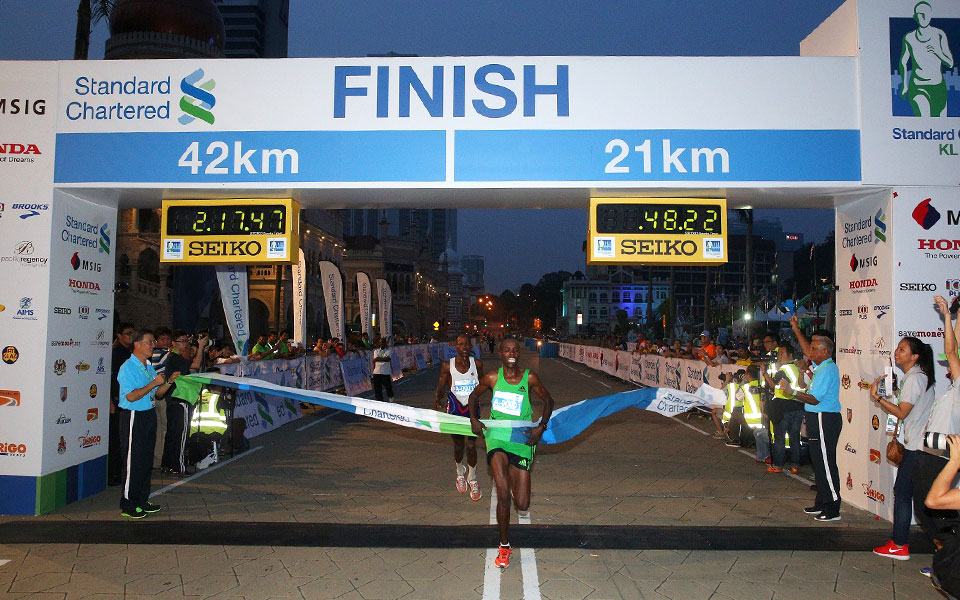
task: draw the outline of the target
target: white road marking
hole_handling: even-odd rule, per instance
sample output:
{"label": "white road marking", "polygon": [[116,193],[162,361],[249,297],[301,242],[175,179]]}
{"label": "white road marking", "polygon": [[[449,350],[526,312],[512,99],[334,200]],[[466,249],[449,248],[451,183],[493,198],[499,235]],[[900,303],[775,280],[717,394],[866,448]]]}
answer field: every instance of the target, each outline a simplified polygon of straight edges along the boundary
{"label": "white road marking", "polygon": [[1,566],[10,562],[12,561],[9,559],[0,559],[0,566]]}
{"label": "white road marking", "polygon": [[[493,564],[498,554],[498,549],[488,549],[486,553],[483,587],[483,600],[499,600],[500,596],[501,569]],[[496,515],[497,495],[496,484],[493,485],[490,497],[489,524],[493,525],[496,524]]]}
{"label": "white road marking", "polygon": [[330,418],[340,411],[335,411],[321,418],[317,419],[306,425],[300,427],[295,430],[299,432],[304,430]]}
{"label": "white road marking", "polygon": [[561,364],[578,374],[586,377],[608,388],[612,388],[613,387],[597,378],[591,376],[589,373],[580,371],[563,362],[558,363]]}
{"label": "white road marking", "polygon": [[[521,564],[521,571],[523,583],[524,600],[541,600],[539,588],[539,581],[534,548],[522,548],[519,549]],[[525,514],[518,514],[519,524],[531,524],[531,517],[529,508]]]}
{"label": "white road marking", "polygon": [[164,493],[172,490],[179,486],[189,482],[201,476],[217,469],[234,461],[245,457],[263,448],[263,446],[258,446],[248,450],[242,454],[238,455],[209,467],[190,476],[180,480],[151,493],[149,498],[153,498]]}

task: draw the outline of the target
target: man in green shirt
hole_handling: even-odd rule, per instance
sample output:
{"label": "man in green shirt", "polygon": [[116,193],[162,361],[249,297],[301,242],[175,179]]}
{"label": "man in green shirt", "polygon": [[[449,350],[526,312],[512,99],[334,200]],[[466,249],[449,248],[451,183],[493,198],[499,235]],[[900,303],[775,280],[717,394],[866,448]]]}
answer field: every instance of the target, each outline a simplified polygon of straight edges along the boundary
{"label": "man in green shirt", "polygon": [[[519,367],[520,345],[516,339],[507,338],[501,343],[500,356],[503,365],[499,370],[487,372],[479,378],[479,383],[469,397],[469,409],[473,434],[486,438],[487,456],[497,490],[497,520],[500,538],[499,553],[493,564],[504,569],[508,566],[512,550],[508,538],[511,496],[519,514],[528,511],[531,487],[530,472],[533,466],[535,447],[545,430],[553,410],[554,401],[536,373]],[[527,431],[528,439],[526,443],[517,443],[510,441],[512,429],[507,428],[487,429],[479,419],[478,398],[488,390],[492,390],[491,419],[531,421],[533,414],[529,391],[532,389],[542,400],[544,405],[539,425]]]}

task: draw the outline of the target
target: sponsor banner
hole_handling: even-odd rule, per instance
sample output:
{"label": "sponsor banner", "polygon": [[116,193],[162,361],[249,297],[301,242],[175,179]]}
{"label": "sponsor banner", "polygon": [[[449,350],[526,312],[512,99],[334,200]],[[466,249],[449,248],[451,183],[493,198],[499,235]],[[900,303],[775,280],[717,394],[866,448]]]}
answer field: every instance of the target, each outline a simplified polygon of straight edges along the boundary
{"label": "sponsor banner", "polygon": [[[862,493],[863,485],[870,483],[885,498],[891,498],[895,471],[886,461],[870,462],[870,448],[885,448],[887,439],[883,431],[875,431],[870,425],[871,417],[879,411],[869,398],[868,385],[892,362],[892,352],[899,340],[894,327],[896,317],[902,310],[901,297],[906,293],[898,290],[898,280],[911,271],[903,267],[902,252],[893,245],[902,243],[907,228],[901,215],[900,200],[888,191],[882,191],[852,203],[839,206],[836,212],[837,303],[837,363],[841,376],[840,398],[844,423],[839,440],[837,461],[841,473],[842,497],[852,504],[888,519],[892,519],[892,502],[879,502]],[[925,297],[932,307],[932,293],[926,292],[917,295]]]}
{"label": "sponsor banner", "polygon": [[371,340],[373,339],[372,322],[371,316],[372,314],[372,288],[369,275],[363,272],[357,272],[358,297],[361,321],[361,332],[366,333]]}
{"label": "sponsor banner", "polygon": [[380,324],[380,336],[389,340],[392,339],[393,310],[392,303],[392,291],[387,281],[383,279],[377,279],[376,282]]}
{"label": "sponsor banner", "polygon": [[[403,63],[380,58],[223,61],[211,60],[48,63],[59,70],[57,182],[99,182],[107,186],[143,182],[217,183],[230,182],[286,182],[313,186],[366,181],[373,185],[452,181],[469,188],[482,181],[573,181],[617,183],[627,181],[859,181],[860,158],[856,96],[856,62],[847,58],[751,57],[413,57]],[[636,96],[634,81],[657,81],[660,88],[684,93]],[[299,83],[297,93],[278,98],[272,91],[278,78]],[[271,106],[269,111],[250,111],[250,106]],[[706,113],[700,98],[713,98]],[[801,99],[816,96],[815,106]]]}
{"label": "sponsor banner", "polygon": [[319,265],[327,319],[331,335],[343,341],[345,340],[345,330],[343,310],[343,283],[339,268],[333,263],[329,261],[320,261]]}
{"label": "sponsor banner", "polygon": [[863,183],[871,184],[957,186],[960,182],[960,84],[956,62],[960,39],[960,4],[943,0],[920,2],[912,0],[872,0],[857,3],[860,54],[859,61],[862,163]]}
{"label": "sponsor banner", "polygon": [[220,290],[221,300],[236,352],[244,361],[249,351],[249,347],[251,335],[250,330],[249,293],[247,269],[246,265],[229,264],[215,266]]}
{"label": "sponsor banner", "polygon": [[299,258],[298,263],[291,266],[292,280],[293,310],[294,314],[293,331],[294,343],[301,348],[305,347],[306,333],[305,305],[306,299],[306,269],[303,248],[299,249]]}
{"label": "sponsor banner", "polygon": [[[300,418],[301,414],[299,403],[288,398],[259,391],[245,390],[238,390],[237,395],[234,416],[245,420],[247,425],[244,436],[250,438],[271,431],[287,423]],[[286,385],[292,385],[295,381],[294,371],[271,372],[259,375],[259,379],[279,386]]]}
{"label": "sponsor banner", "polygon": [[[54,472],[107,454],[108,419],[100,419],[99,415],[109,413],[109,403],[112,318],[99,319],[99,315],[113,315],[117,210],[89,202],[58,190],[52,193],[49,211],[52,227],[48,232],[50,289],[44,312],[47,344],[43,380],[43,443],[41,447],[43,473]],[[62,417],[71,421],[64,426]]]}
{"label": "sponsor banner", "polygon": [[343,375],[343,383],[346,390],[346,394],[350,396],[355,396],[367,391],[372,390],[372,384],[370,370],[369,359],[360,358],[359,359],[345,360],[341,361],[340,365]]}

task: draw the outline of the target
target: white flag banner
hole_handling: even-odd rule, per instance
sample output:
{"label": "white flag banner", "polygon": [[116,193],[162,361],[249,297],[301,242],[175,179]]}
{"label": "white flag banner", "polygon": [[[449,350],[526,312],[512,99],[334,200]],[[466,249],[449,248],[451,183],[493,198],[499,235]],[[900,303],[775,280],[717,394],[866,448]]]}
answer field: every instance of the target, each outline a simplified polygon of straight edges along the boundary
{"label": "white flag banner", "polygon": [[249,351],[250,331],[249,293],[247,269],[246,265],[238,264],[216,265],[216,270],[225,317],[232,336],[235,352],[244,360]]}
{"label": "white flag banner", "polygon": [[362,333],[366,333],[371,340],[373,336],[371,315],[372,301],[372,290],[369,276],[363,272],[357,272],[357,279],[359,306],[361,319]]}
{"label": "white flag banner", "polygon": [[336,265],[329,261],[320,261],[319,265],[321,276],[321,280],[326,308],[326,313],[332,337],[336,337],[343,342],[345,337],[343,315],[343,307],[342,280],[340,271]]}
{"label": "white flag banner", "polygon": [[302,247],[299,251],[299,259],[298,263],[291,266],[292,278],[293,330],[293,341],[299,347],[304,347],[306,340],[305,304],[306,300],[306,269],[304,253]]}
{"label": "white flag banner", "polygon": [[392,292],[386,280],[382,279],[376,279],[379,311],[380,315],[380,334],[382,338],[392,339]]}

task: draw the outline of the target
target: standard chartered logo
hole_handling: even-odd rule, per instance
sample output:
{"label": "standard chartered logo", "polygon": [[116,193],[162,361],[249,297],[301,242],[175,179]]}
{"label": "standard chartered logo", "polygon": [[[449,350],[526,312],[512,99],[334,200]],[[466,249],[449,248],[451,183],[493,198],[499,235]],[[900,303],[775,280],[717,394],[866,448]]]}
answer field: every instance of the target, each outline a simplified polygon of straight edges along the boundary
{"label": "standard chartered logo", "polygon": [[199,119],[209,124],[214,124],[215,118],[211,110],[216,102],[216,98],[210,91],[215,88],[215,80],[211,79],[198,83],[204,76],[203,68],[199,68],[181,80],[180,88],[184,95],[180,100],[180,108],[185,114],[181,115],[178,120],[183,126]]}
{"label": "standard chartered logo", "polygon": [[110,254],[110,245],[111,241],[110,236],[110,232],[108,228],[108,224],[104,223],[100,228],[100,236],[98,253],[103,253]]}
{"label": "standard chartered logo", "polygon": [[879,244],[881,242],[886,242],[886,236],[887,226],[885,222],[886,215],[883,213],[882,208],[877,211],[874,219],[875,225],[875,229],[874,233],[875,237],[875,244]]}

